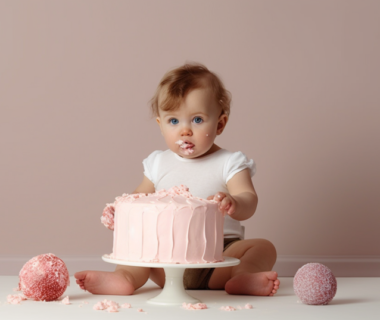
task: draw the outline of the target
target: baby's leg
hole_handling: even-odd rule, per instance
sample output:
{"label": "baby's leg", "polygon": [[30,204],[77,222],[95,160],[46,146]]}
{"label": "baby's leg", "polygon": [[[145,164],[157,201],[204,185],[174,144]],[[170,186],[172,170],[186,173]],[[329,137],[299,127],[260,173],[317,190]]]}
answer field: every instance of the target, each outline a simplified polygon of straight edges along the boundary
{"label": "baby's leg", "polygon": [[150,276],[149,276],[152,281],[162,288],[164,287],[165,283],[165,273],[163,268],[151,268]]}
{"label": "baby's leg", "polygon": [[131,295],[137,289],[144,285],[149,278],[150,268],[127,266],[117,265],[115,272],[95,271],[84,271],[75,273],[76,282],[81,288],[94,294],[117,295]]}
{"label": "baby's leg", "polygon": [[224,251],[224,256],[234,257],[240,259],[240,264],[234,267],[216,268],[211,277],[208,285],[210,289],[225,289],[228,294],[244,294],[248,295],[273,296],[279,287],[280,282],[277,278],[277,272],[271,271],[275,263],[277,255],[274,247],[272,243],[263,239],[250,239],[235,242]]}

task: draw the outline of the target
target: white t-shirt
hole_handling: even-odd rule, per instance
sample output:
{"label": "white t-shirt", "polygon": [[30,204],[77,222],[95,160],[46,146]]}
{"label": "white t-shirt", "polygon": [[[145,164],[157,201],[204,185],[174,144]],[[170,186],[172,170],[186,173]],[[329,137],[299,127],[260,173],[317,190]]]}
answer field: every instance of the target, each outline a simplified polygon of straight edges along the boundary
{"label": "white t-shirt", "polygon": [[[250,160],[241,152],[230,152],[224,149],[221,149],[213,153],[200,158],[192,159],[183,158],[169,149],[165,151],[158,150],[151,153],[147,158],[143,160],[144,174],[154,185],[156,191],[163,189],[169,189],[174,186],[183,185],[188,187],[190,193],[194,196],[206,199],[208,196],[213,195],[218,192],[228,192],[227,183],[235,174],[249,167],[251,178],[255,174],[256,170],[255,162],[251,159]],[[232,218],[226,214],[224,224],[224,238],[231,238],[237,237],[243,240],[244,234],[244,230],[239,221]]]}

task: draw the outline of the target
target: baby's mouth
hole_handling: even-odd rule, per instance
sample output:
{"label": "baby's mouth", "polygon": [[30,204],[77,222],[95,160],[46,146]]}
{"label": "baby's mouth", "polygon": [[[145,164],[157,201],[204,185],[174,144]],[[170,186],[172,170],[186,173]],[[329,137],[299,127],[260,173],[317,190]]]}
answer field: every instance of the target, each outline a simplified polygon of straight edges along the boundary
{"label": "baby's mouth", "polygon": [[187,141],[179,140],[178,141],[174,143],[178,144],[185,154],[188,155],[194,152],[194,149],[192,149],[196,146],[192,143]]}

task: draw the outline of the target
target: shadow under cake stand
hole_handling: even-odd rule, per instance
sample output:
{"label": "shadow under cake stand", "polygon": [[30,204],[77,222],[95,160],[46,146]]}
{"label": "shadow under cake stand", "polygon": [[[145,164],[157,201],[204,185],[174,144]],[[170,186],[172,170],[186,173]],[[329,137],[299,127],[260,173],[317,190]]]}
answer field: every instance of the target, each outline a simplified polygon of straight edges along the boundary
{"label": "shadow under cake stand", "polygon": [[137,262],[113,259],[108,255],[103,255],[102,258],[105,262],[121,265],[135,266],[155,268],[164,268],[165,274],[165,284],[161,293],[155,297],[148,300],[147,302],[152,304],[169,306],[182,305],[184,302],[193,304],[201,302],[201,301],[191,296],[185,291],[183,283],[183,276],[186,268],[215,268],[235,266],[239,264],[241,260],[230,257],[223,257],[225,261],[213,263],[181,264],[162,263],[154,262],[150,263],[146,262]]}

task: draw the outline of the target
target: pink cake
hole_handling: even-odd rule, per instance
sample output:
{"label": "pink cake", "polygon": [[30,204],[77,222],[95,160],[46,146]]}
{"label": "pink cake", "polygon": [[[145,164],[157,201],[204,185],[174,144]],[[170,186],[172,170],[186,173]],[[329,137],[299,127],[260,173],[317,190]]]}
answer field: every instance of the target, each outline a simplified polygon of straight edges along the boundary
{"label": "pink cake", "polygon": [[114,232],[113,252],[110,258],[132,261],[170,263],[203,263],[223,261],[222,255],[223,249],[223,233],[224,215],[220,212],[216,201],[193,197],[184,185],[166,190],[161,190],[151,194],[126,194],[116,198],[115,204],[108,204],[103,213],[101,220],[103,224]]}

